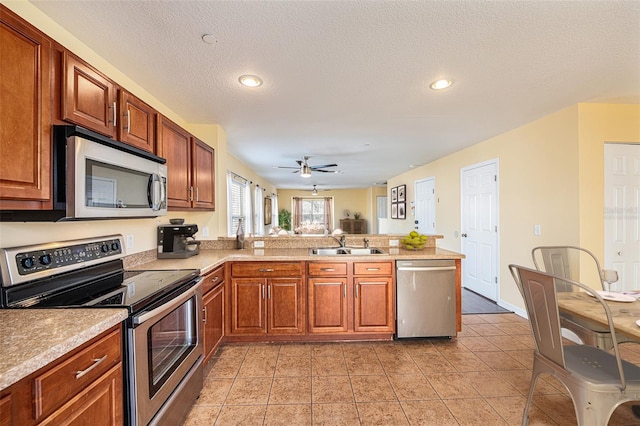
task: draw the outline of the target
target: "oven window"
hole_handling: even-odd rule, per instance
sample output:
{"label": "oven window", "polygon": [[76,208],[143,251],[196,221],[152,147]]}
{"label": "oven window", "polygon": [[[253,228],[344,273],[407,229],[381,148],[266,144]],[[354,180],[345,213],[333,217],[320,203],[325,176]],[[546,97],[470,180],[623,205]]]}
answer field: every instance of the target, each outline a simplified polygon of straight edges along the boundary
{"label": "oven window", "polygon": [[150,396],[154,395],[170,377],[180,364],[197,345],[197,325],[195,296],[154,324],[148,331],[148,355]]}

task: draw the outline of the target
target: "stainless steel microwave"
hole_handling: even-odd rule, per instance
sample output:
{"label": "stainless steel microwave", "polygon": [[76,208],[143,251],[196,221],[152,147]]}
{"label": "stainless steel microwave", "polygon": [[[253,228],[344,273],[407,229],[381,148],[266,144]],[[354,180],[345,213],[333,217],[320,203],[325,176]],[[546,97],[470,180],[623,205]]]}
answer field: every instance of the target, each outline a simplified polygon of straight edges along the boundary
{"label": "stainless steel microwave", "polygon": [[166,160],[153,154],[103,136],[78,126],[54,126],[53,139],[53,209],[48,211],[38,210],[2,211],[0,217],[1,221],[55,221],[135,218],[163,216],[167,214],[167,173]]}

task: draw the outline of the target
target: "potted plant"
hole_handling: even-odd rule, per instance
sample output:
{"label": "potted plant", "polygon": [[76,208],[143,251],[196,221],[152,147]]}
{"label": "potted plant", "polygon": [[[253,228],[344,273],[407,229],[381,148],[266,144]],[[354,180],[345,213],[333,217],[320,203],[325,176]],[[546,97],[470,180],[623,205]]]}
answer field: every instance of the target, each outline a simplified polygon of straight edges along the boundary
{"label": "potted plant", "polygon": [[291,230],[291,212],[290,212],[284,208],[279,211],[279,226],[283,229],[289,231]]}

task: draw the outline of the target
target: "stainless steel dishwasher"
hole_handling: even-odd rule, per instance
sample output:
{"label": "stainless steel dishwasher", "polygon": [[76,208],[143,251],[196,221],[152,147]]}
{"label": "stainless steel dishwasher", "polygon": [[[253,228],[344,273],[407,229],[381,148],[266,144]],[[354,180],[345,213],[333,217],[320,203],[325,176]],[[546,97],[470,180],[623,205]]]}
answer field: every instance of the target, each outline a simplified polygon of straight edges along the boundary
{"label": "stainless steel dishwasher", "polygon": [[396,262],[396,338],[439,337],[448,337],[455,336],[457,331],[456,322],[456,271],[455,260],[403,260]]}

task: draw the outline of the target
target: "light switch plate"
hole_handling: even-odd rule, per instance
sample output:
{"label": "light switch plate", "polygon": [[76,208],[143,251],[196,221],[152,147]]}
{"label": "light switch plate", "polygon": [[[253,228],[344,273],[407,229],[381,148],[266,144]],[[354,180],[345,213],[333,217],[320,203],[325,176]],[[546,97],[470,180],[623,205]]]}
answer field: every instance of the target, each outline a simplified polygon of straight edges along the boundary
{"label": "light switch plate", "polygon": [[254,241],[254,248],[263,248],[264,246],[264,241],[258,240],[256,241]]}
{"label": "light switch plate", "polygon": [[535,224],[534,227],[534,235],[538,236],[541,235],[541,225],[537,224]]}
{"label": "light switch plate", "polygon": [[392,247],[398,247],[399,245],[399,240],[395,239],[390,239],[389,242],[389,246]]}

